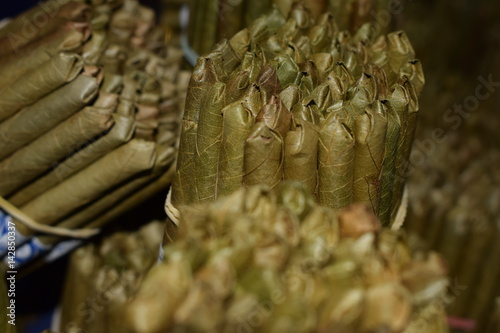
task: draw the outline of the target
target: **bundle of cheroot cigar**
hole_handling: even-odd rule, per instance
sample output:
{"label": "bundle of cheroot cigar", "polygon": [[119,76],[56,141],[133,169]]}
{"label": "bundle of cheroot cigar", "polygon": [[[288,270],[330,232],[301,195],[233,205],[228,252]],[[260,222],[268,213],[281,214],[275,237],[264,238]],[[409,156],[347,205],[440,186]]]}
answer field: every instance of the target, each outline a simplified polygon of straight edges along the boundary
{"label": "bundle of cheroot cigar", "polygon": [[375,216],[363,206],[358,205],[339,212],[317,205],[303,185],[297,182],[285,182],[273,190],[260,186],[244,188],[215,202],[181,207],[179,232],[175,242],[164,247],[164,263],[154,266],[157,247],[161,241],[161,224],[154,222],[133,233],[117,233],[107,237],[97,244],[90,244],[73,252],[68,269],[65,290],[62,296],[62,314],[58,332],[109,332],[132,333],[189,332],[367,332],[446,333],[443,302],[446,287],[445,268],[439,255],[419,248],[401,232],[382,229]]}
{"label": "bundle of cheroot cigar", "polygon": [[[446,297],[446,269],[439,255],[409,245],[404,233],[381,227],[377,219],[365,205],[354,205],[338,212],[316,204],[305,185],[298,182],[284,182],[273,190],[261,185],[244,188],[213,202],[180,207],[179,231],[175,242],[164,247],[164,261],[150,270],[142,282],[136,294],[128,303],[124,322],[109,319],[102,322],[109,328],[106,332],[158,333],[163,332],[330,332],[359,333],[368,332],[447,333],[443,301]],[[111,295],[110,302],[119,302],[122,292]]]}
{"label": "bundle of cheroot cigar", "polygon": [[324,14],[316,21],[311,18],[307,9],[299,3],[295,3],[287,19],[277,9],[255,21],[251,27],[218,44],[212,52],[199,58],[189,84],[182,126],[177,168],[168,205],[177,206],[209,201],[233,192],[241,187],[262,184],[273,188],[285,179],[302,181],[318,203],[336,210],[357,202],[368,204],[384,225],[390,225],[395,219],[403,197],[406,169],[415,130],[418,110],[418,98],[424,83],[422,68],[406,35],[402,31],[380,36],[372,23],[365,24],[354,35],[339,30],[332,14]]}
{"label": "bundle of cheroot cigar", "polygon": [[[0,30],[0,195],[23,214],[40,225],[49,225],[67,229],[99,227],[168,185],[172,176],[171,167],[175,158],[181,105],[190,73],[180,70],[182,55],[179,49],[166,45],[164,30],[154,24],[154,12],[133,0],[118,1],[68,2],[48,1],[14,19]],[[29,248],[45,251],[62,239],[47,234],[31,239],[35,232],[21,221],[15,219],[18,246],[26,241]],[[32,34],[27,35],[27,26],[34,29]],[[40,17],[47,18],[42,25]]]}

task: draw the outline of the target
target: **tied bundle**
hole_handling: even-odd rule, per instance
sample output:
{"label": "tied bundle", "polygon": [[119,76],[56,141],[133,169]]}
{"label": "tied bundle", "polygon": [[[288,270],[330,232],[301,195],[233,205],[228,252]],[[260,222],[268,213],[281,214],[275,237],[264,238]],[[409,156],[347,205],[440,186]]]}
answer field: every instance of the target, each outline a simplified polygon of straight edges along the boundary
{"label": "tied bundle", "polygon": [[[469,128],[464,130],[468,135],[461,133],[447,133],[447,140],[436,146],[432,154],[428,155],[425,163],[414,169],[414,173],[409,181],[411,209],[412,213],[409,217],[407,228],[424,238],[430,247],[440,252],[448,263],[450,270],[450,275],[455,277],[460,287],[457,297],[449,306],[449,314],[476,328],[472,332],[486,332],[488,323],[494,315],[495,301],[500,295],[498,284],[500,269],[498,262],[500,255],[500,226],[497,221],[500,214],[500,173],[498,167],[500,163],[500,154],[497,148],[487,148],[487,141],[494,137],[492,132],[488,135],[488,131],[481,127],[481,131]],[[431,132],[432,127],[423,133],[426,138]]]}
{"label": "tied bundle", "polygon": [[[131,331],[123,317],[127,302],[135,295],[146,272],[156,263],[158,250],[161,240],[163,223],[156,221],[148,224],[133,232],[119,232],[106,237],[98,243],[87,245],[75,251],[70,258],[61,304],[62,311],[59,325],[61,333],[82,332],[102,333],[109,332],[116,332],[125,333]],[[97,305],[101,311],[95,311]]]}
{"label": "tied bundle", "polygon": [[137,294],[128,306],[127,318],[131,324],[133,332],[150,333],[185,331],[194,332],[410,332],[447,332],[442,297],[447,285],[443,263],[438,254],[410,248],[403,233],[381,228],[378,220],[365,205],[354,205],[339,212],[317,205],[303,184],[296,182],[285,182],[272,192],[268,187],[258,186],[241,189],[212,203],[181,207],[180,226],[175,242],[164,247],[164,262],[151,269],[143,281]]}
{"label": "tied bundle", "polygon": [[[188,34],[188,39],[191,46],[196,52],[203,54],[209,52],[215,44],[225,38],[229,39],[240,30],[251,25],[254,21],[274,8],[287,18],[298,0],[261,0],[257,1],[245,0],[189,0],[190,16]],[[356,32],[364,23],[374,20],[380,21],[380,29],[389,30],[394,27],[396,21],[391,16],[399,11],[390,0],[342,0],[338,1],[318,0],[302,0],[309,10],[308,15],[317,20],[323,13],[330,11],[336,14],[338,26],[342,29]],[[163,0],[167,5],[164,10],[166,15],[170,18],[172,14],[173,0]]]}
{"label": "tied bundle", "polygon": [[[156,193],[170,183],[172,165],[175,158],[175,143],[178,131],[180,101],[186,93],[188,73],[180,70],[182,52],[174,46],[167,46],[164,31],[155,25],[153,11],[141,5],[136,0],[79,2],[72,1],[61,3],[55,0],[45,2],[16,18],[0,30],[0,70],[0,195],[9,201],[1,206],[17,219],[18,245],[29,240],[28,248],[46,251],[60,241],[60,237],[45,235],[30,240],[36,231],[46,231],[45,226],[54,226],[61,230],[80,228],[97,228]],[[39,24],[35,34],[26,35],[25,24]],[[40,17],[48,18],[45,25],[36,22]],[[26,226],[25,220],[35,221]],[[33,229],[34,223],[42,227]]]}
{"label": "tied bundle", "polygon": [[189,84],[183,120],[177,168],[172,187],[171,203],[175,206],[211,201],[220,196],[229,194],[244,186],[263,184],[273,188],[283,180],[299,180],[305,184],[318,203],[334,209],[340,209],[357,202],[369,204],[385,226],[394,221],[403,196],[405,171],[415,130],[418,111],[418,98],[424,83],[422,68],[404,31],[379,36],[371,23],[364,24],[355,35],[339,30],[332,14],[324,14],[316,21],[312,20],[304,6],[296,3],[287,19],[277,10],[256,20],[250,28],[242,30],[228,41],[223,41],[210,53],[199,58]]}

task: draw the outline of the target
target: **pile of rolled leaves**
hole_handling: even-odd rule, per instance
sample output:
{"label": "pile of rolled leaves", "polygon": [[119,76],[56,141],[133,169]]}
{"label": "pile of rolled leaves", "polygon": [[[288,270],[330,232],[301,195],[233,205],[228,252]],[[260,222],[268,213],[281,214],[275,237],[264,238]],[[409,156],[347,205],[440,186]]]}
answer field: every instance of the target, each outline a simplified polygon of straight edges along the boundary
{"label": "pile of rolled leaves", "polygon": [[[168,185],[171,179],[171,169],[176,153],[175,144],[180,120],[179,101],[184,99],[189,74],[180,70],[182,55],[179,49],[167,46],[164,31],[155,25],[153,11],[141,5],[135,0],[63,2],[53,0],[45,2],[14,19],[0,30],[0,194],[30,219],[41,225],[50,225],[68,229],[99,227]],[[30,245],[45,250],[60,241],[59,237],[42,236]],[[16,223],[19,243],[28,241],[35,231],[21,223]]]}
{"label": "pile of rolled leaves", "polygon": [[462,288],[449,303],[449,315],[470,323],[468,327],[475,327],[474,332],[485,332],[495,307],[495,299],[500,296],[498,281],[500,277],[500,267],[497,262],[500,255],[500,205],[500,173],[498,167],[500,163],[500,153],[498,149],[492,148],[487,149],[479,133],[470,136],[455,132],[448,134],[446,139],[435,146],[434,151],[427,156],[426,162],[416,167],[409,183],[410,191],[410,212],[407,228],[421,235],[431,248],[440,252],[449,265],[450,274]]}
{"label": "pile of rolled leaves", "polygon": [[163,222],[151,222],[135,232],[119,232],[105,238],[97,244],[90,244],[75,251],[71,256],[66,278],[65,286],[62,294],[60,332],[70,333],[75,332],[118,332],[122,333],[129,332],[127,323],[124,319],[125,307],[130,298],[135,295],[142,280],[147,271],[156,263],[159,246],[162,240],[162,234]]}
{"label": "pile of rolled leaves", "polygon": [[415,129],[418,110],[418,98],[424,83],[422,68],[406,35],[402,31],[380,36],[372,23],[364,24],[355,35],[339,30],[333,15],[326,13],[315,22],[300,3],[295,3],[287,19],[277,10],[256,20],[250,28],[242,30],[228,41],[223,41],[210,53],[199,58],[189,84],[183,120],[177,168],[172,187],[171,203],[175,206],[210,201],[238,190],[242,186],[261,184],[274,188],[283,180],[297,180],[302,182],[319,204],[339,210],[355,202],[368,204],[386,226],[394,220],[402,199],[407,164]]}
{"label": "pile of rolled leaves", "polygon": [[339,212],[317,205],[303,183],[285,182],[273,191],[263,186],[244,188],[212,203],[181,207],[179,232],[175,242],[164,247],[164,261],[151,269],[143,281],[137,294],[128,306],[127,318],[131,326],[131,332],[145,333],[174,332],[431,332],[447,332],[442,301],[446,287],[445,269],[439,254],[411,249],[403,233],[381,228],[380,223],[365,205],[354,205]]}
{"label": "pile of rolled leaves", "polygon": [[[268,13],[273,7],[278,9],[287,18],[298,0],[261,0],[257,1],[245,0],[188,0],[190,10],[189,29],[188,39],[191,46],[197,53],[205,53],[210,52],[214,45],[224,38],[230,38],[240,30],[249,26],[262,15]],[[364,23],[375,20],[381,20],[381,28],[390,30],[396,21],[392,19],[390,12],[397,12],[392,9],[390,0],[334,0],[302,0],[308,9],[308,15],[316,19],[328,11],[334,13],[340,28],[355,32]],[[171,9],[176,0],[162,0],[168,5],[164,8]],[[167,14],[170,18],[172,14]]]}

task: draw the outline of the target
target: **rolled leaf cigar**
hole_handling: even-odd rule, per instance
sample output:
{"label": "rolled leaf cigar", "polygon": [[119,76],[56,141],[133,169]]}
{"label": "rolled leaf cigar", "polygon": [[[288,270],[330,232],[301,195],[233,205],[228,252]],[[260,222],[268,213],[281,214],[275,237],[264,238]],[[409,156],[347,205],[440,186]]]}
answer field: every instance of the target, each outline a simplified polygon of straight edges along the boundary
{"label": "rolled leaf cigar", "polygon": [[311,97],[314,101],[318,109],[318,112],[323,116],[321,117],[325,117],[326,109],[332,105],[333,103],[333,97],[330,88],[328,84],[320,84],[313,91],[312,90]]}
{"label": "rolled leaf cigar", "polygon": [[84,44],[82,52],[82,58],[85,60],[86,64],[97,65],[100,58],[103,53],[108,45],[108,42],[106,32],[101,30],[94,30],[90,39]]}
{"label": "rolled leaf cigar", "polygon": [[[153,268],[147,275],[147,281],[142,284],[135,298],[128,307],[127,318],[134,330],[141,332],[154,332],[166,329],[172,321],[173,309],[177,308],[187,292],[191,284],[191,269],[188,262],[181,260],[176,260],[164,265],[159,265]],[[164,313],[160,316],[154,314],[158,313]]]}
{"label": "rolled leaf cigar", "polygon": [[217,81],[213,86],[209,88],[202,101],[196,138],[195,169],[195,182],[197,190],[197,202],[213,201],[217,194],[217,178],[219,158],[222,136],[222,129],[223,121],[222,110],[225,104],[226,85]]}
{"label": "rolled leaf cigar", "polygon": [[[483,263],[480,277],[476,285],[481,287],[479,288],[475,288],[475,294],[471,300],[473,302],[474,306],[469,309],[468,314],[475,320],[479,323],[485,323],[487,317],[491,312],[492,295],[495,295],[495,290],[499,290],[496,282],[500,277],[500,267],[494,263],[500,254],[500,246],[499,242],[493,241]],[[493,237],[498,237],[500,233],[497,229]]]}
{"label": "rolled leaf cigar", "polygon": [[355,140],[351,129],[342,123],[338,115],[334,113],[330,113],[323,124],[319,133],[318,158],[318,188],[317,192],[319,203],[327,207],[338,209],[346,207],[354,201],[354,193],[353,188],[354,184]]}
{"label": "rolled leaf cigar", "polygon": [[121,91],[123,87],[123,79],[121,75],[104,72],[102,86],[101,84],[101,89],[106,92],[115,93],[119,94]]}
{"label": "rolled leaf cigar", "polygon": [[252,22],[255,24],[255,21],[258,20],[261,15],[270,11],[272,7],[272,5],[271,1],[264,1],[257,3],[252,3],[248,1],[245,4],[244,18],[245,22],[244,25],[246,26],[250,26]]}
{"label": "rolled leaf cigar", "polygon": [[317,54],[324,50],[330,46],[332,36],[332,32],[327,24],[318,24],[311,28],[308,36],[310,41],[313,53]]}
{"label": "rolled leaf cigar", "polygon": [[12,52],[16,52],[21,47],[30,42],[56,30],[69,21],[84,22],[88,21],[90,14],[90,7],[84,4],[73,1],[64,4],[60,4],[56,1],[46,1],[42,5],[36,6],[20,15],[11,21],[4,27],[0,31],[0,55]]}
{"label": "rolled leaf cigar", "polygon": [[241,102],[236,102],[226,106],[222,111],[223,121],[221,147],[219,161],[217,188],[217,196],[224,196],[229,194],[240,188],[243,184],[244,168],[244,149],[246,140],[254,123],[254,118],[251,112],[243,106]]}
{"label": "rolled leaf cigar", "polygon": [[206,0],[205,3],[202,23],[199,31],[201,39],[198,51],[200,54],[204,54],[210,51],[218,41],[217,38],[217,29],[218,25],[217,22],[218,18],[219,0]]}
{"label": "rolled leaf cigar", "polygon": [[249,71],[247,70],[240,70],[242,71],[234,72],[229,78],[227,84],[227,91],[226,104],[230,104],[238,100],[243,97],[248,88],[250,84]]}
{"label": "rolled leaf cigar", "polygon": [[[412,311],[411,298],[411,293],[401,285],[391,282],[379,285],[369,289],[366,295],[365,305],[366,317],[362,324],[362,329],[367,332],[371,331],[377,327],[388,327],[390,331],[396,332],[402,330],[406,327],[408,319]],[[384,301],[382,307],[380,301],[382,298]]]}
{"label": "rolled leaf cigar", "polygon": [[126,332],[130,330],[130,324],[125,320],[123,320],[123,314],[126,310],[129,301],[135,294],[137,286],[141,280],[141,278],[137,277],[137,272],[132,270],[128,270],[122,273],[113,286],[108,290],[113,292],[114,297],[112,297],[107,309],[107,313],[105,318],[106,326],[104,332],[116,331],[119,332]]}
{"label": "rolled leaf cigar", "polygon": [[377,78],[373,75],[368,74],[365,72],[360,75],[359,81],[358,79],[356,86],[359,87],[363,87],[365,88],[367,93],[368,93],[368,97],[370,101],[374,101],[377,98],[378,94]]}
{"label": "rolled leaf cigar", "polygon": [[[296,60],[297,64],[298,63],[303,75],[302,79],[302,83],[305,88],[309,91],[312,92],[315,87],[320,84],[319,79],[319,75],[315,64],[311,61],[300,62]],[[303,81],[306,79],[308,81]]]}
{"label": "rolled leaf cigar", "polygon": [[[406,122],[404,129],[402,128],[404,131],[400,140],[401,144],[398,148],[397,174],[400,180],[396,185],[395,190],[395,195],[393,199],[393,209],[397,209],[401,201],[402,195],[404,188],[404,181],[407,177],[408,169],[410,161],[410,157],[411,149],[415,135],[419,109],[418,100],[418,96],[417,96],[414,88],[409,81],[405,81],[404,86],[408,103],[405,108],[406,114],[404,119]],[[397,212],[393,211],[393,215]]]}
{"label": "rolled leaf cigar", "polygon": [[110,45],[105,51],[101,57],[99,61],[103,68],[104,73],[108,73],[118,75],[123,74],[123,66],[126,60],[127,56],[127,51],[124,47],[119,45],[113,44],[109,41]]}
{"label": "rolled leaf cigar", "polygon": [[114,124],[109,131],[104,133],[96,138],[92,138],[92,141],[87,145],[70,156],[60,163],[53,162],[52,166],[52,170],[28,185],[16,192],[13,196],[9,197],[9,201],[17,206],[21,206],[61,182],[66,180],[75,173],[111,151],[120,145],[130,140],[135,130],[135,122],[133,118],[119,114],[113,114]]}
{"label": "rolled leaf cigar", "polygon": [[243,183],[248,187],[258,184],[264,184],[272,188],[278,185],[283,180],[283,140],[277,131],[267,127],[265,123],[256,123],[252,128],[250,133],[245,142],[244,153],[244,170]]}
{"label": "rolled leaf cigar", "polygon": [[263,99],[263,95],[260,89],[257,85],[253,84],[247,90],[243,96],[241,102],[245,108],[251,112],[254,117],[257,117],[262,108],[264,104]]}
{"label": "rolled leaf cigar", "polygon": [[[495,247],[493,246],[495,231],[495,227],[491,225],[477,227],[477,224],[473,224],[470,229],[469,234],[469,238],[465,246],[467,253],[460,265],[455,272],[460,276],[460,284],[472,286],[476,285],[479,281],[480,273],[484,264],[484,259],[487,255]],[[471,288],[467,290],[464,290],[461,299],[457,299],[450,307],[450,313],[464,316],[469,313],[469,306],[477,292]]]}
{"label": "rolled leaf cigar", "polygon": [[311,56],[311,60],[315,65],[317,69],[319,77],[319,81],[325,83],[329,83],[327,82],[326,82],[329,75],[332,71],[334,66],[334,62],[333,57],[330,53],[322,52],[320,53],[316,53],[312,55]]}
{"label": "rolled leaf cigar", "polygon": [[348,103],[349,109],[353,115],[359,115],[363,114],[363,110],[374,102],[375,91],[368,91],[367,87],[360,86],[351,87],[347,93],[349,95],[350,93],[352,97]]}
{"label": "rolled leaf cigar", "polygon": [[82,72],[76,79],[40,99],[31,105],[27,106],[10,118],[0,124],[0,158],[4,158],[13,152],[29,143],[75,113],[93,100],[98,92],[100,79]]}
{"label": "rolled leaf cigar", "polygon": [[320,126],[320,114],[317,106],[314,100],[310,97],[307,97],[300,101],[291,109],[294,119],[300,119],[308,122],[316,126]]}
{"label": "rolled leaf cigar", "polygon": [[256,83],[259,74],[263,65],[263,59],[256,54],[251,52],[248,52],[244,54],[241,65],[241,69],[249,71],[249,79],[250,83]]}
{"label": "rolled leaf cigar", "polygon": [[256,118],[256,122],[263,122],[266,126],[280,134],[281,138],[285,138],[287,134],[291,127],[292,113],[288,110],[287,110],[280,98],[275,95],[272,95],[267,103],[263,107],[260,111]]}
{"label": "rolled leaf cigar", "polygon": [[12,155],[0,163],[0,192],[2,196],[9,195],[47,170],[56,163],[98,135],[110,128],[114,123],[111,109],[100,109],[92,107],[87,107],[25,147],[17,151]]}
{"label": "rolled leaf cigar", "polygon": [[[136,27],[134,32],[134,36],[138,39],[144,38],[145,34],[146,36],[150,30],[154,27],[155,23],[155,12],[153,9],[140,5],[138,8],[138,14],[136,18],[137,24],[136,22]],[[135,45],[143,45],[142,43],[138,43]]]}
{"label": "rolled leaf cigar", "polygon": [[289,85],[289,86],[280,92],[279,96],[285,106],[287,110],[291,111],[294,105],[296,105],[301,99],[302,101],[302,94],[298,86],[294,85]]}
{"label": "rolled leaf cigar", "polygon": [[250,35],[249,31],[246,28],[233,35],[232,37],[226,37],[229,38],[229,43],[233,49],[240,59],[244,59],[243,58],[245,54],[248,50],[250,45]]}
{"label": "rolled leaf cigar", "polygon": [[404,150],[404,139],[407,127],[408,127],[408,119],[409,113],[408,109],[409,101],[409,96],[407,91],[405,87],[399,84],[395,84],[390,95],[388,99],[391,105],[394,109],[398,115],[400,120],[401,125],[400,134],[400,138],[398,142],[398,149],[396,165],[396,181],[397,181],[394,195],[397,196],[402,194],[402,189],[397,189],[402,186],[402,179],[405,174],[405,157],[403,152]]}
{"label": "rolled leaf cigar", "polygon": [[[61,301],[65,306],[62,312],[60,326],[65,331],[69,331],[72,329],[83,327],[86,318],[79,313],[89,294],[90,290],[91,278],[95,269],[99,264],[100,259],[92,254],[95,246],[91,245],[79,249],[72,255],[66,275],[63,295]],[[76,284],[80,287],[75,289]]]}
{"label": "rolled leaf cigar", "polygon": [[[88,224],[93,223],[100,218],[103,213],[112,208],[121,205],[122,201],[140,191],[144,187],[167,172],[175,157],[175,149],[171,147],[167,147],[157,146],[157,155],[155,163],[152,169],[142,175],[136,177],[125,184],[109,192],[78,211],[63,219],[57,226],[72,229],[80,228],[84,227]],[[44,236],[39,236],[38,238],[42,244],[49,245],[54,245],[63,239],[58,237]]]}
{"label": "rolled leaf cigar", "polygon": [[224,38],[228,39],[235,35],[239,30],[245,27],[244,20],[244,15],[245,1],[239,1],[221,0],[219,5],[218,18],[218,25],[217,23],[218,31],[217,40]]}
{"label": "rolled leaf cigar", "polygon": [[276,69],[279,80],[282,87],[286,88],[293,84],[296,85],[300,82],[301,75],[299,67],[295,62],[290,55],[286,54],[278,54],[276,58],[277,64],[277,69]]}
{"label": "rolled leaf cigar", "polygon": [[400,73],[401,76],[406,76],[414,87],[417,95],[421,95],[425,81],[425,79],[421,62],[417,59],[413,60],[410,60],[405,64],[403,66]]}
{"label": "rolled leaf cigar", "polygon": [[32,41],[54,31],[55,30],[60,28],[69,21],[65,18],[55,16],[49,20],[45,13],[41,10],[39,17],[47,20],[45,25],[40,25],[40,27],[35,27],[34,23],[27,20],[24,21],[25,25],[22,29],[9,32],[3,37],[0,38],[0,56],[3,55],[17,52],[22,47]]}
{"label": "rolled leaf cigar", "polygon": [[306,72],[301,72],[300,80],[298,84],[300,88],[306,96],[310,94],[314,88],[314,84],[312,76],[308,73]]}
{"label": "rolled leaf cigar", "polygon": [[374,64],[366,64],[365,67],[365,73],[372,76],[375,80],[374,84],[376,87],[376,94],[375,98],[378,100],[383,100],[388,99],[390,93],[389,88],[387,76],[384,70],[378,66]]}
{"label": "rolled leaf cigar", "polygon": [[109,108],[115,110],[117,109],[118,103],[119,95],[114,93],[110,93],[102,90],[100,90],[97,98],[94,102],[92,106],[99,108]]}
{"label": "rolled leaf cigar", "polygon": [[415,89],[413,85],[410,81],[406,81],[404,85],[408,94],[409,99],[408,110],[408,122],[406,130],[404,137],[404,144],[403,153],[406,159],[409,160],[412,145],[415,134],[418,116],[419,107],[419,103],[418,96]]}
{"label": "rolled leaf cigar", "polygon": [[260,88],[263,95],[263,102],[266,103],[270,100],[272,95],[278,95],[282,88],[276,70],[272,67],[268,65],[264,65],[261,69],[258,75],[256,84]]}
{"label": "rolled leaf cigar", "polygon": [[188,41],[191,48],[199,54],[202,54],[199,52],[201,33],[201,27],[203,23],[203,19],[204,7],[206,4],[206,2],[202,2],[194,6],[190,6],[189,16],[188,35]]}
{"label": "rolled leaf cigar", "polygon": [[367,108],[364,114],[356,116],[354,128],[355,146],[355,156],[353,168],[354,170],[353,201],[369,204],[373,211],[378,214],[380,201],[380,181],[382,174],[382,166],[385,149],[385,141],[387,130],[387,119],[385,114],[379,110],[372,108]]}
{"label": "rolled leaf cigar", "polygon": [[[304,59],[309,59],[311,58],[313,53],[310,41],[308,37],[306,36],[301,36],[295,43],[295,47],[301,52],[299,52]],[[291,44],[290,47],[292,47]]]}
{"label": "rolled leaf cigar", "polygon": [[292,123],[292,128],[286,135],[284,143],[284,180],[297,180],[303,183],[311,195],[316,193],[318,174],[318,147],[319,129],[307,122],[299,119],[294,119]]}
{"label": "rolled leaf cigar", "polygon": [[126,46],[129,42],[133,36],[134,31],[136,28],[137,21],[136,23],[135,15],[137,12],[139,4],[136,2],[127,1],[125,5],[116,11],[112,13],[110,24],[109,38],[110,42],[117,45]]}
{"label": "rolled leaf cigar", "polygon": [[84,41],[88,39],[90,32],[88,25],[84,23],[79,23],[69,22],[61,28],[41,38],[31,42],[20,48],[17,52],[0,56],[0,70],[2,73],[0,80],[0,87],[4,87],[11,84],[26,73],[38,67],[49,60],[55,55],[63,51],[71,51],[82,45]]}
{"label": "rolled leaf cigar", "polygon": [[171,184],[175,171],[175,167],[171,167],[158,178],[154,179],[145,186],[136,191],[132,195],[127,195],[121,203],[107,210],[85,227],[90,229],[94,228],[98,228],[116,219],[153,196],[165,190],[165,188]]}
{"label": "rolled leaf cigar", "polygon": [[347,83],[343,81],[341,77],[337,76],[335,73],[331,72],[326,78],[325,80],[329,87],[332,94],[332,98],[335,100],[344,100],[347,90],[348,90]]}
{"label": "rolled leaf cigar", "polygon": [[194,173],[194,161],[196,142],[196,136],[201,105],[203,97],[206,93],[206,89],[217,81],[220,75],[220,68],[218,68],[220,61],[217,54],[212,54],[206,57],[199,58],[190,81],[186,99],[186,103],[182,123],[182,132],[178,155],[178,172],[174,179],[174,183],[179,185],[172,186],[175,190],[172,195],[172,200],[174,204],[186,201],[192,201],[195,197],[193,191],[195,187],[190,182],[190,178]]}
{"label": "rolled leaf cigar", "polygon": [[397,162],[397,155],[401,132],[401,122],[398,113],[389,100],[384,103],[387,110],[387,131],[385,145],[385,150],[382,171],[382,177],[380,182],[381,190],[380,207],[378,216],[382,224],[386,226],[390,224],[391,212],[391,206],[393,201],[394,189],[394,185],[396,180],[397,174],[396,166]]}
{"label": "rolled leaf cigar", "polygon": [[40,66],[28,72],[11,84],[0,89],[0,122],[17,111],[41,98],[61,86],[65,83],[71,81],[79,74],[83,67],[82,59],[77,54],[71,53],[61,52]]}
{"label": "rolled leaf cigar", "polygon": [[228,41],[229,40],[225,39],[217,45],[215,49],[216,52],[220,52],[222,56],[223,60],[222,65],[225,72],[229,74],[235,70],[241,63],[241,59],[232,47]]}
{"label": "rolled leaf cigar", "polygon": [[[123,290],[115,289],[119,279],[118,272],[110,267],[106,266],[104,267],[97,267],[92,279],[90,281],[90,288],[89,293],[97,296],[95,297],[103,298],[108,295],[113,291],[113,297],[108,297],[108,302],[111,303],[115,297],[120,297]],[[109,309],[108,307],[100,307],[100,311],[96,311],[92,318],[85,318],[84,321],[85,329],[97,333],[106,333]],[[92,307],[92,304],[86,303],[87,311],[91,311]]]}
{"label": "rolled leaf cigar", "polygon": [[[155,143],[139,140],[132,140],[126,144],[116,149],[79,172],[72,177],[21,207],[22,211],[40,223],[47,224],[52,224],[60,220],[76,209],[92,201],[101,196],[110,189],[120,184],[138,173],[151,169],[156,158]],[[33,232],[21,224],[17,224],[18,230],[24,235],[29,235]]]}
{"label": "rolled leaf cigar", "polygon": [[268,25],[268,21],[266,16],[264,16],[257,19],[250,24],[247,23],[248,29],[250,36],[251,41],[255,43],[259,43],[263,42],[267,38],[270,33]]}
{"label": "rolled leaf cigar", "polygon": [[388,49],[388,53],[389,63],[390,67],[394,73],[399,73],[400,69],[404,66],[406,62],[410,61],[415,59],[415,53],[411,44],[406,34],[402,31],[397,31],[387,35]]}

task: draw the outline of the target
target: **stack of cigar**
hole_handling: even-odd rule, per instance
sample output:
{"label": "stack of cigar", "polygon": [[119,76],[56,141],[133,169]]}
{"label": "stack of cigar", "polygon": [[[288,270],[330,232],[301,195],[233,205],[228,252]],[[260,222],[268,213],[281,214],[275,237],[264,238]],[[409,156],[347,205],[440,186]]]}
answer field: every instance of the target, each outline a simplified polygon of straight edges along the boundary
{"label": "stack of cigar", "polygon": [[443,302],[447,283],[445,266],[439,255],[410,247],[403,233],[382,228],[374,215],[364,205],[354,205],[339,212],[317,205],[305,185],[297,182],[285,182],[275,189],[259,186],[241,189],[231,195],[209,203],[181,207],[179,233],[175,242],[164,247],[164,262],[151,269],[143,281],[136,295],[128,305],[126,317],[130,326],[121,332],[288,332],[431,332],[436,333],[447,332]]}
{"label": "stack of cigar", "polygon": [[26,216],[40,225],[49,225],[67,229],[99,227],[168,185],[171,178],[171,169],[176,153],[175,146],[181,105],[190,73],[179,70],[183,52],[165,44],[165,32],[155,25],[153,11],[139,4],[137,0],[87,1],[50,1],[45,2],[14,19],[0,30],[0,152],[0,195],[21,211],[17,215],[18,246],[29,241],[28,248],[44,252],[62,239],[46,235],[31,239],[35,231],[21,222],[20,215]]}
{"label": "stack of cigar", "polygon": [[354,202],[367,203],[386,226],[395,221],[403,195],[406,167],[411,148],[419,108],[418,99],[424,83],[422,68],[406,35],[402,31],[381,36],[373,23],[364,24],[355,35],[339,30],[332,14],[324,14],[315,22],[302,4],[296,3],[286,18],[277,9],[255,21],[249,29],[242,30],[228,41],[223,41],[210,53],[199,58],[189,85],[183,121],[177,168],[172,188],[171,203],[174,207],[212,200],[235,191],[243,185],[265,184],[273,188],[283,180],[300,180],[320,204],[335,209],[341,209]]}

